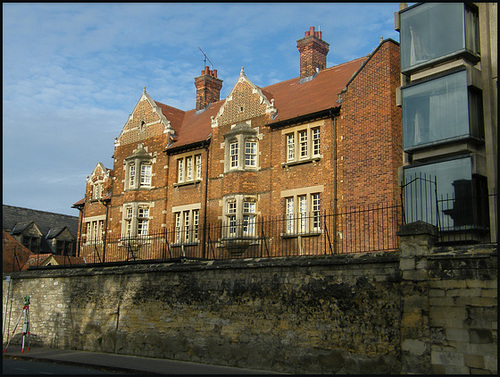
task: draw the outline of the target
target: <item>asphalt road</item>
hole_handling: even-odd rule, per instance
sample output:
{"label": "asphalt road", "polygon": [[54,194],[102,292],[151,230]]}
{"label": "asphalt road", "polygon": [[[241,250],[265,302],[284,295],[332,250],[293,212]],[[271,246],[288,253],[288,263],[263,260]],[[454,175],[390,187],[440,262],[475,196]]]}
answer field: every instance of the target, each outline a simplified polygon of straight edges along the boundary
{"label": "asphalt road", "polygon": [[15,359],[3,358],[3,375],[40,375],[61,374],[65,375],[78,374],[108,374],[125,374],[120,372],[114,372],[107,370],[103,370],[87,367],[55,363],[25,359]]}

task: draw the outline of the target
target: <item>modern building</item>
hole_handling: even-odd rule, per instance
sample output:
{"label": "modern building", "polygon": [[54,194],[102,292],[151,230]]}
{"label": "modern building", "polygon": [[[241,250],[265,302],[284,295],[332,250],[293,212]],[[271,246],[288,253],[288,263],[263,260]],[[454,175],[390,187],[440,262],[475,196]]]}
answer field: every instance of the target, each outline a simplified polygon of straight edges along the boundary
{"label": "modern building", "polygon": [[[219,99],[223,81],[207,66],[195,80],[196,102],[194,110],[184,111],[156,101],[144,89],[137,104],[114,144],[114,165],[111,170],[99,162],[87,181],[85,197],[73,205],[80,210],[80,253],[87,261],[118,260],[133,258],[153,243],[154,234],[163,234],[162,246],[147,258],[189,254],[196,249],[204,256],[220,253],[251,254],[252,249],[265,248],[276,251],[275,244],[305,252],[304,242],[314,240],[335,249],[353,240],[354,232],[346,217],[336,216],[327,227],[326,214],[340,214],[348,208],[396,203],[400,197],[398,174],[402,153],[401,109],[396,105],[396,89],[400,84],[399,44],[391,39],[383,40],[369,55],[331,67],[325,65],[330,46],[322,38],[322,32],[312,27],[296,42],[300,55],[300,76],[261,88],[255,85],[242,68],[238,79],[226,99]],[[388,224],[380,222],[378,230],[361,242],[366,243],[384,240],[388,232]],[[369,233],[368,226],[360,219],[357,231]],[[364,251],[374,246],[361,245]]]}
{"label": "modern building", "polygon": [[497,3],[461,3],[419,3],[409,7],[403,2],[395,16],[395,28],[400,32],[401,54],[401,87],[398,91],[398,103],[402,105],[404,162],[401,173],[405,190],[405,209],[407,221],[423,220],[438,226],[444,235],[443,241],[498,241],[497,208],[498,153],[497,40]]}

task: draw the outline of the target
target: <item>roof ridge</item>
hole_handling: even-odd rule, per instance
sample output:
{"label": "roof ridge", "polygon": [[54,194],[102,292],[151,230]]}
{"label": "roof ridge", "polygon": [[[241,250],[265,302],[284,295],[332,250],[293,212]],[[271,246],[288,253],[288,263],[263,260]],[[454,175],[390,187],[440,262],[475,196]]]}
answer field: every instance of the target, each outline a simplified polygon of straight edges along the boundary
{"label": "roof ridge", "polygon": [[38,210],[30,208],[15,206],[4,204],[2,205],[6,207],[21,209],[42,213],[52,214],[60,216],[64,216],[74,218],[74,217],[78,218],[78,216],[76,216],[64,214],[53,212],[46,211],[42,210]]}

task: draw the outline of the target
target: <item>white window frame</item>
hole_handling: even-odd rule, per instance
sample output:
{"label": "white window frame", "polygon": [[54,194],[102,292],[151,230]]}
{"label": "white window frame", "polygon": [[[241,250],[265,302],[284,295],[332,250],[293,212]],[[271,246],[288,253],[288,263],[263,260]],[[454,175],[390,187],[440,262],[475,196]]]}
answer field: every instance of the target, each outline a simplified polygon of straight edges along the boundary
{"label": "white window frame", "polygon": [[232,195],[224,198],[224,214],[223,218],[224,230],[223,234],[224,238],[256,238],[256,228],[258,212],[257,211],[257,200],[256,196],[238,194],[240,195]]}
{"label": "white window frame", "polygon": [[172,211],[174,215],[175,226],[174,235],[174,242],[172,246],[191,244],[199,244],[200,221],[199,223],[201,204],[197,202],[197,204],[174,207]]}
{"label": "white window frame", "polygon": [[84,234],[85,238],[85,244],[99,244],[103,242],[105,230],[104,227],[105,219],[105,215],[100,215],[98,216],[94,216],[85,218],[82,220],[85,225],[86,234]]}
{"label": "white window frame", "polygon": [[281,165],[291,165],[301,163],[308,162],[322,158],[321,151],[321,130],[324,125],[323,121],[310,124],[299,126],[289,129],[283,130],[282,133],[285,137],[285,154],[286,152],[285,162]]}
{"label": "white window frame", "polygon": [[152,206],[150,203],[136,202],[130,202],[124,204],[122,208],[122,238],[131,238],[148,236],[150,232],[151,210]]}
{"label": "white window frame", "polygon": [[224,136],[225,140],[222,146],[225,150],[225,158],[224,167],[225,173],[233,171],[254,171],[259,170],[259,137],[258,128],[251,128],[249,121],[234,125],[233,125],[231,130]]}
{"label": "white window frame", "polygon": [[198,182],[202,180],[202,157],[201,153],[193,153],[191,154],[183,155],[177,158],[177,181],[174,186],[194,183]]}
{"label": "white window frame", "polygon": [[152,166],[149,162],[142,162],[140,165],[141,170],[140,173],[140,187],[151,187]]}
{"label": "white window frame", "polygon": [[308,188],[282,191],[281,196],[285,201],[285,235],[291,236],[307,234],[317,234],[322,232],[321,225],[321,194],[323,191],[323,186],[317,186]]}

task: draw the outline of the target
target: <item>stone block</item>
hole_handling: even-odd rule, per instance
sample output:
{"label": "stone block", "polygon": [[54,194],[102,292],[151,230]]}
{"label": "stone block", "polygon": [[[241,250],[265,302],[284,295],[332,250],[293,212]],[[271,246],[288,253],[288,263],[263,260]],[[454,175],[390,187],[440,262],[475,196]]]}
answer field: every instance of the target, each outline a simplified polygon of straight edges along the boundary
{"label": "stone block", "polygon": [[445,289],[447,289],[466,288],[467,286],[466,282],[461,280],[430,280],[429,285],[430,288]]}
{"label": "stone block", "polygon": [[433,350],[431,353],[431,360],[432,364],[438,364],[446,366],[453,366],[464,367],[464,355],[450,351],[441,351]]}
{"label": "stone block", "polygon": [[464,357],[465,365],[472,368],[479,368],[484,369],[485,364],[484,360],[484,356],[480,355],[473,355],[467,354],[469,355],[464,355]]}
{"label": "stone block", "polygon": [[447,292],[443,289],[429,289],[429,297],[444,297],[446,293]]}
{"label": "stone block", "polygon": [[497,289],[481,289],[481,297],[492,298],[498,299],[498,293]]}
{"label": "stone block", "polygon": [[488,280],[470,279],[466,279],[465,282],[468,288],[478,288],[497,289],[498,287],[498,283],[496,279],[494,280]]}
{"label": "stone block", "polygon": [[414,339],[407,339],[402,342],[402,350],[407,352],[413,355],[417,355],[418,356],[422,355],[426,352],[427,348],[427,345],[422,341]]}
{"label": "stone block", "polygon": [[402,275],[404,280],[420,281],[424,281],[428,278],[427,274],[427,270],[404,270]]}
{"label": "stone block", "polygon": [[483,329],[471,329],[469,330],[470,338],[470,342],[473,344],[484,344],[493,343],[493,337],[492,332],[491,330]]}
{"label": "stone block", "polygon": [[450,341],[454,341],[467,342],[470,340],[469,336],[469,332],[467,329],[461,328],[446,328],[446,339]]}
{"label": "stone block", "polygon": [[415,259],[413,258],[401,258],[400,261],[399,266],[400,270],[410,270],[415,269]]}

